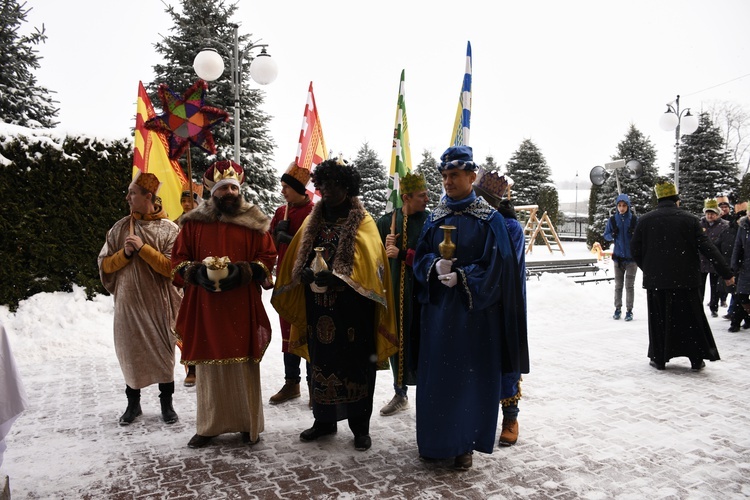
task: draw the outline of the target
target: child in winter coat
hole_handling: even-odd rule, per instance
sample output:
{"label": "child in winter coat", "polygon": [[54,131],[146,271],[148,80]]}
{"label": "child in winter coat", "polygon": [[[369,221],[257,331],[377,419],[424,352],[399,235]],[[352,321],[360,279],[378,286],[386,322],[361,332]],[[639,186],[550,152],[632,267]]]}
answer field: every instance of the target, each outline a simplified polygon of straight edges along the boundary
{"label": "child in winter coat", "polygon": [[632,311],[634,299],[634,286],[635,278],[638,267],[631,255],[630,244],[637,221],[637,217],[631,211],[631,204],[628,195],[623,193],[616,198],[616,212],[608,220],[603,237],[607,241],[614,241],[612,258],[615,263],[615,296],[614,300],[615,310],[613,318],[618,321],[621,317],[623,287],[626,291],[626,310],[625,321],[631,321],[633,317]]}

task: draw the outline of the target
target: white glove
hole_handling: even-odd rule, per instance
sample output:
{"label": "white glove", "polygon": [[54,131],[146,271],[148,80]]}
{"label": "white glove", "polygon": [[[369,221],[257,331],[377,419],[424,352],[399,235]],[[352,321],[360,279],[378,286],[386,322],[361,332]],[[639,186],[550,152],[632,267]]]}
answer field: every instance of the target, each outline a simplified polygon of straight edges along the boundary
{"label": "white glove", "polygon": [[438,275],[445,275],[451,272],[452,266],[455,259],[448,260],[446,259],[441,259],[436,262],[435,268]]}
{"label": "white glove", "polygon": [[438,278],[442,284],[450,288],[456,286],[458,281],[456,272],[451,272],[451,273],[440,275],[438,275]]}

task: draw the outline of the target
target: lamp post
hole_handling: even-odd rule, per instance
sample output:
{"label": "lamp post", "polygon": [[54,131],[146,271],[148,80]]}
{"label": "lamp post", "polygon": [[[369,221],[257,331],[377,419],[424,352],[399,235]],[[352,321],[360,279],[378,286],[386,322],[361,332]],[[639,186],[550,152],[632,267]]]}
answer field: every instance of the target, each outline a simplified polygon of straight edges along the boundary
{"label": "lamp post", "polygon": [[[239,46],[238,24],[231,24],[233,31],[233,46],[229,47],[218,41],[209,38],[210,42],[221,47],[229,57],[232,80],[232,88],[234,96],[234,159],[236,163],[241,164],[240,157],[240,99],[242,79],[242,66],[245,56],[250,57],[250,51],[257,48],[262,48],[261,53],[251,59],[250,70],[250,78],[261,85],[272,83],[278,75],[278,68],[275,62],[266,51],[267,44],[260,44],[256,42],[252,42],[242,49]],[[206,48],[197,54],[194,60],[193,68],[198,77],[207,81],[213,81],[219,78],[224,72],[224,61],[217,51],[211,48]]]}
{"label": "lamp post", "polygon": [[679,155],[681,134],[689,135],[696,131],[699,125],[699,118],[690,113],[690,107],[680,111],[679,101],[680,97],[678,94],[673,107],[671,103],[667,103],[667,110],[661,117],[659,123],[662,129],[668,131],[675,130],[675,164],[674,181],[676,189],[679,193]]}
{"label": "lamp post", "polygon": [[575,235],[578,236],[578,170],[576,170],[576,226]]}

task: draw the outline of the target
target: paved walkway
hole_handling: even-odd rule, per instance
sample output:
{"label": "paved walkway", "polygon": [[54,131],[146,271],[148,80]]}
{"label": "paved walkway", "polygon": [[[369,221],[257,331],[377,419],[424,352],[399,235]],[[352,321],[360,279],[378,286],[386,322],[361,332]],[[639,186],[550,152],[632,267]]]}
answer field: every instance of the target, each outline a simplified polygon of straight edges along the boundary
{"label": "paved walkway", "polygon": [[[120,372],[114,355],[104,359],[62,359],[58,364],[21,367],[32,406],[16,423],[9,437],[3,472],[9,475],[13,498],[143,499],[148,498],[300,498],[466,498],[642,499],[647,498],[742,498],[750,495],[750,329],[730,335],[725,319],[710,319],[723,358],[699,373],[691,372],[686,358],[669,364],[667,370],[659,373],[647,365],[645,301],[639,290],[636,321],[608,330],[588,327],[584,315],[599,315],[604,326],[611,328],[609,305],[563,313],[553,318],[532,314],[532,373],[525,382],[520,419],[520,440],[516,446],[474,456],[474,467],[466,472],[453,471],[448,463],[426,464],[417,458],[414,407],[393,417],[372,416],[373,448],[366,452],[357,452],[345,422],[337,434],[314,443],[300,443],[298,434],[312,422],[306,397],[278,406],[265,405],[265,430],[261,442],[252,448],[242,444],[238,434],[221,436],[206,449],[192,450],[185,445],[194,432],[195,390],[178,386],[175,403],[181,421],[170,426],[161,423],[156,386],[143,390],[143,416],[128,428],[116,425],[125,405]],[[264,401],[279,388],[283,377],[277,336],[262,364]],[[375,411],[390,398],[391,373],[379,372]],[[530,283],[529,311],[543,310],[544,280]],[[584,285],[585,294],[611,294],[611,285]],[[177,367],[178,382],[184,377]]]}

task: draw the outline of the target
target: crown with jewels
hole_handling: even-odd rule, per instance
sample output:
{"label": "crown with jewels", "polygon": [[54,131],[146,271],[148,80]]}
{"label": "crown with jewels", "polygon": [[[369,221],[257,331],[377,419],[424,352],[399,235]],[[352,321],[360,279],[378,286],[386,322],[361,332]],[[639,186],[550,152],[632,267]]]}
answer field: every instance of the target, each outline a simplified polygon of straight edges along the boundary
{"label": "crown with jewels", "polygon": [[481,168],[474,183],[474,187],[479,189],[482,192],[479,194],[485,194],[501,200],[506,194],[508,188],[514,184],[513,180],[508,176],[500,174],[496,171],[489,172]]}

